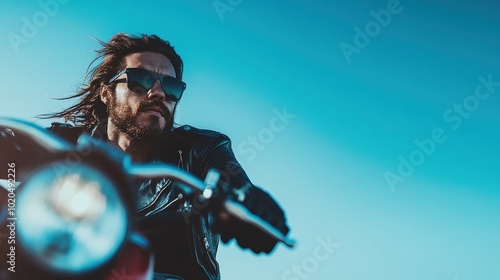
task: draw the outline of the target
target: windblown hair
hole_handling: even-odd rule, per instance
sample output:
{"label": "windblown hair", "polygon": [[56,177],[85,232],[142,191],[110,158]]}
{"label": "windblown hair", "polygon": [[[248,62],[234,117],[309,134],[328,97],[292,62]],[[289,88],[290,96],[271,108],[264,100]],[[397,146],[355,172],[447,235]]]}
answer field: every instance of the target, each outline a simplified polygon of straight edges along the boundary
{"label": "windblown hair", "polygon": [[[125,68],[125,56],[134,53],[144,52],[148,51],[163,54],[169,59],[173,66],[178,79],[182,79],[183,68],[183,64],[182,60],[168,41],[162,39],[155,35],[150,35],[134,36],[122,33],[118,33],[112,37],[108,43],[98,40],[102,47],[95,51],[98,55],[89,66],[85,80],[89,82],[83,85],[76,94],[60,99],[61,100],[66,100],[74,98],[80,98],[80,102],[60,112],[40,115],[40,118],[48,119],[51,118],[64,118],[66,122],[71,122],[76,125],[88,127],[96,125],[103,119],[108,118],[107,107],[100,99],[100,92],[103,87],[107,87],[113,90],[115,85],[108,85],[107,83],[112,77]],[[93,63],[101,59],[103,60],[91,70],[89,70]]]}

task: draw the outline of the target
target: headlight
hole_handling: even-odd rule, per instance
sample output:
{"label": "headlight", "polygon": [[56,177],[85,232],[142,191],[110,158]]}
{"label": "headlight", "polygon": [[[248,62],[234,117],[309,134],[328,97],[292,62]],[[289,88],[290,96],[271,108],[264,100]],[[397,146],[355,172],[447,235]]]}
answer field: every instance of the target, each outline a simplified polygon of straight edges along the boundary
{"label": "headlight", "polygon": [[126,206],[119,192],[110,179],[97,169],[81,163],[78,167],[63,170],[58,169],[54,163],[39,170],[21,187],[17,196],[17,238],[31,260],[44,269],[48,269],[59,274],[84,274],[100,267],[111,259],[123,243],[129,226],[129,219]]}

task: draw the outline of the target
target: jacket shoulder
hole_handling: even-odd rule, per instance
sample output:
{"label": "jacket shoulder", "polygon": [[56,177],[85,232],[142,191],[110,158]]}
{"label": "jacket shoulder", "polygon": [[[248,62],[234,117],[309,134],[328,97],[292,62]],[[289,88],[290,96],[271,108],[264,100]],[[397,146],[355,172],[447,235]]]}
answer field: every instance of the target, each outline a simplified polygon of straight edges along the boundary
{"label": "jacket shoulder", "polygon": [[222,145],[226,145],[230,148],[230,141],[229,137],[222,133],[217,131],[197,128],[189,125],[183,125],[183,126],[176,128],[172,131],[175,139],[178,143],[182,143],[182,146],[186,145],[191,148],[200,151],[200,149],[205,151],[214,149]]}
{"label": "jacket shoulder", "polygon": [[188,125],[184,125],[177,128],[176,128],[172,131],[175,135],[179,137],[184,138],[184,140],[195,139],[201,139],[206,140],[220,138],[227,138],[227,136],[219,132],[213,130],[203,129],[198,128]]}

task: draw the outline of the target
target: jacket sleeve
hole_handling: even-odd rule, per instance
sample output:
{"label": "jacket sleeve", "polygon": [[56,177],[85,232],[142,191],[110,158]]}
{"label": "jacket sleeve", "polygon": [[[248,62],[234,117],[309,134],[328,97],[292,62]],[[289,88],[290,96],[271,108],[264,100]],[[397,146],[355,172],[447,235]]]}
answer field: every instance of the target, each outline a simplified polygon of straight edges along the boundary
{"label": "jacket sleeve", "polygon": [[200,166],[202,178],[204,178],[210,169],[215,168],[220,172],[222,181],[234,188],[241,188],[251,182],[246,173],[236,158],[231,146],[231,140],[225,134],[218,134],[213,140],[204,154],[201,158]]}
{"label": "jacket sleeve", "polygon": [[[255,215],[259,217],[278,230],[286,236],[289,230],[287,225],[284,211],[275,199],[267,192],[251,183],[248,177],[243,169],[236,159],[231,147],[231,142],[227,136],[220,134],[213,140],[202,161],[203,171],[204,177],[211,168],[215,168],[219,170],[223,181],[232,187],[237,189],[244,188],[235,193],[239,202]],[[278,241],[264,232],[259,228],[236,219],[233,219],[229,221],[218,223],[216,227],[221,236],[223,242],[227,242],[233,238],[237,240],[239,246],[243,248],[249,248],[256,253],[270,253],[276,245]]]}

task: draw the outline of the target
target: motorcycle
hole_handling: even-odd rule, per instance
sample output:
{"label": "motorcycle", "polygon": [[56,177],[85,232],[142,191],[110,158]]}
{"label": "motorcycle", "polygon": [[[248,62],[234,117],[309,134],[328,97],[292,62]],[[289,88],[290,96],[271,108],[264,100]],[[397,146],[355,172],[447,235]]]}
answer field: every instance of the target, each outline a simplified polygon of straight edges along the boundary
{"label": "motorcycle", "polygon": [[106,280],[129,279],[153,279],[154,255],[147,238],[135,229],[133,181],[138,178],[167,178],[173,181],[182,194],[179,198],[197,205],[201,210],[220,209],[243,222],[251,225],[289,247],[294,247],[295,241],[290,239],[265,221],[252,213],[230,195],[229,187],[220,180],[220,172],[212,169],[203,181],[188,173],[168,164],[148,163],[134,164],[126,153],[108,144],[86,136],[81,137],[76,145],[72,144],[36,125],[20,120],[0,117],[0,188],[0,250],[1,254],[0,279],[102,279]]}

